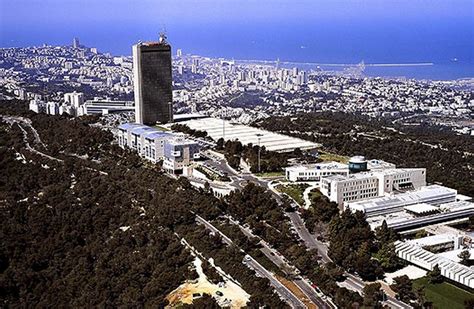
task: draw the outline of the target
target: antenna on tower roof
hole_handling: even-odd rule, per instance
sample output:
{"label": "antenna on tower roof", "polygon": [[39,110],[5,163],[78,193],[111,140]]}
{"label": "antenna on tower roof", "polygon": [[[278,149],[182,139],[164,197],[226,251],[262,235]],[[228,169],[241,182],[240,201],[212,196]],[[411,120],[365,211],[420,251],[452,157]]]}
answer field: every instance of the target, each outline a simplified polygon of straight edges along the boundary
{"label": "antenna on tower roof", "polygon": [[167,43],[167,40],[166,27],[164,24],[161,31],[159,34],[159,43]]}

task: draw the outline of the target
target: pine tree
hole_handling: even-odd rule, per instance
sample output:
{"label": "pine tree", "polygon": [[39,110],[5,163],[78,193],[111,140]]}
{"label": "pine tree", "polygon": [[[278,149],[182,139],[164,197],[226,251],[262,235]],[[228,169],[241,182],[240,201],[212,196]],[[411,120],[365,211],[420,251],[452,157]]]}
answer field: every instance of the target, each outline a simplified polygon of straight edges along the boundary
{"label": "pine tree", "polygon": [[469,251],[470,250],[464,250],[460,252],[458,256],[461,260],[461,264],[468,266],[471,255]]}
{"label": "pine tree", "polygon": [[441,276],[441,271],[437,263],[433,268],[433,270],[428,273],[428,278],[429,276],[430,283],[437,284],[443,282],[444,279],[442,275]]}

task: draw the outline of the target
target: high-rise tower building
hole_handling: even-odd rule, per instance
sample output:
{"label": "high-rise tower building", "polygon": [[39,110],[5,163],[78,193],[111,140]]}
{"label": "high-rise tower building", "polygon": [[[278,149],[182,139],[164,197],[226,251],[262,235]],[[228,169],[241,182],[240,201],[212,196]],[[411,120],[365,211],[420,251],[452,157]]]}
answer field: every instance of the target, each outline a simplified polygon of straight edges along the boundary
{"label": "high-rise tower building", "polygon": [[73,41],[73,47],[75,48],[79,48],[80,46],[79,40],[78,38],[74,38]]}
{"label": "high-rise tower building", "polygon": [[158,42],[139,43],[133,46],[134,93],[135,99],[135,118],[137,123],[152,125],[159,123],[173,122],[172,82],[171,47],[166,41],[166,37],[162,33]]}

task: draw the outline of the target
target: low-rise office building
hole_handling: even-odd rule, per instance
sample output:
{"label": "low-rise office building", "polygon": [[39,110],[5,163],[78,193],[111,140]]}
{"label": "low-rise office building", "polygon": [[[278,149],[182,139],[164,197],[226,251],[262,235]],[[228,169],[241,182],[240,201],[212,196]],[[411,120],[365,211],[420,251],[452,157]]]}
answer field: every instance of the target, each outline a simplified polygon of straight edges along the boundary
{"label": "low-rise office building", "polygon": [[413,204],[402,208],[396,207],[389,207],[390,212],[383,210],[379,212],[373,211],[365,214],[367,221],[373,230],[382,225],[383,221],[387,222],[388,227],[396,231],[403,233],[404,231],[410,233],[429,225],[438,224],[442,224],[457,223],[468,220],[470,216],[474,216],[474,203],[467,201],[458,201],[436,205],[432,205],[425,203]]}
{"label": "low-rise office building", "polygon": [[347,164],[336,162],[325,162],[316,164],[292,166],[285,169],[285,176],[288,181],[295,182],[301,181],[310,182],[319,182],[320,187],[320,191],[332,201],[337,203],[341,208],[344,203],[358,201],[383,196],[391,193],[395,191],[403,191],[411,189],[418,189],[426,185],[426,169],[422,168],[396,168],[395,164],[375,159],[371,160],[367,160],[362,156],[356,156],[349,159]]}
{"label": "low-rise office building", "polygon": [[186,168],[196,159],[200,159],[199,150],[199,146],[196,142],[180,137],[172,139],[165,141],[163,168],[166,170],[176,174],[189,174],[190,176],[190,171],[186,171]]}
{"label": "low-rise office building", "polygon": [[321,179],[320,190],[325,195],[332,201],[337,203],[341,207],[346,203],[369,199],[386,195],[396,191],[402,191],[410,189],[418,189],[426,185],[426,169],[422,168],[405,169],[383,168],[378,170],[365,172],[360,172],[347,175],[349,176],[335,175],[329,176]]}
{"label": "low-rise office building", "polygon": [[102,115],[121,112],[134,111],[135,106],[133,101],[117,101],[106,99],[95,98],[92,100],[87,100],[81,107],[80,114],[88,115],[97,114],[102,114]]}
{"label": "low-rise office building", "polygon": [[332,175],[338,175],[349,176],[349,170],[348,165],[336,162],[323,162],[325,163],[320,163],[308,165],[302,165],[287,167],[285,170],[285,176],[287,180],[292,182],[305,181],[314,181],[319,182],[322,177],[326,177]]}
{"label": "low-rise office building", "polygon": [[119,146],[123,148],[129,148],[137,151],[139,155],[153,162],[163,161],[163,168],[169,172],[175,174],[183,174],[187,175],[191,173],[190,166],[193,161],[199,158],[200,145],[197,142],[187,139],[182,136],[159,130],[155,128],[140,124],[134,123],[125,123],[118,127],[117,137]]}
{"label": "low-rise office building", "polygon": [[[395,251],[398,257],[427,270],[431,271],[437,265],[441,271],[441,275],[451,280],[470,288],[474,288],[474,269],[470,267],[460,264],[457,257],[446,253],[462,249],[462,238],[458,235],[437,235],[409,241],[399,241],[395,242]],[[443,251],[443,253],[436,253],[439,251]]]}

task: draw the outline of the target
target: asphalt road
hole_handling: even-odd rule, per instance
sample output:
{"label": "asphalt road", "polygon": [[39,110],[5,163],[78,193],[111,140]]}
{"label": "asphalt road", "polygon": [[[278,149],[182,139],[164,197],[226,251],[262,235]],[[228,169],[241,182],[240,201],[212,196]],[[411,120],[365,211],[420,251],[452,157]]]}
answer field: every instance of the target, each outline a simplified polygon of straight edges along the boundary
{"label": "asphalt road", "polygon": [[[264,240],[260,240],[260,244],[262,245],[261,251],[265,254],[266,257],[276,265],[284,272],[288,275],[293,276],[299,276],[291,281],[297,285],[306,296],[315,304],[320,308],[332,308],[336,307],[329,302],[325,300],[326,296],[321,293],[319,293],[312,287],[310,283],[299,275],[299,271],[294,266],[289,264],[288,262],[278,251],[271,247]],[[235,221],[229,218],[232,223],[238,225],[242,232],[248,237],[258,237],[253,234],[251,230],[242,226]]]}
{"label": "asphalt road", "polygon": [[[271,272],[266,269],[257,261],[249,255],[247,254],[244,259],[243,263],[244,263],[249,267],[257,272],[261,276],[267,278],[270,282],[270,283],[281,297],[285,301],[293,308],[306,308],[306,306],[300,301],[296,295],[295,295],[279,281],[276,278]],[[203,218],[197,215],[195,220],[199,223],[202,224],[208,229],[212,231],[213,233],[218,234],[222,237],[223,242],[230,246],[233,243],[232,240],[225,235],[209,222]]]}
{"label": "asphalt road", "polygon": [[247,254],[243,262],[246,262],[247,266],[253,269],[260,275],[268,279],[279,295],[289,304],[294,308],[307,308],[291,291],[282,284],[274,277],[272,273],[267,270],[257,261]]}

